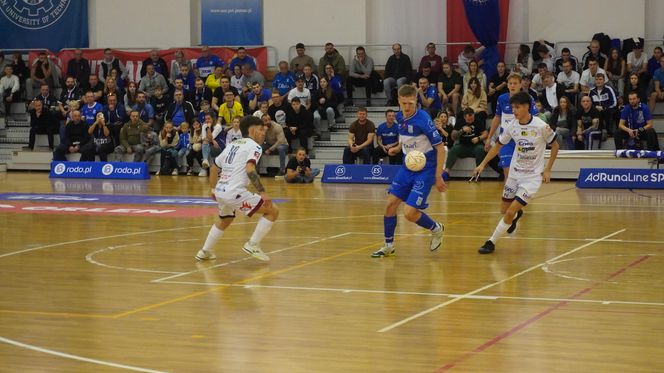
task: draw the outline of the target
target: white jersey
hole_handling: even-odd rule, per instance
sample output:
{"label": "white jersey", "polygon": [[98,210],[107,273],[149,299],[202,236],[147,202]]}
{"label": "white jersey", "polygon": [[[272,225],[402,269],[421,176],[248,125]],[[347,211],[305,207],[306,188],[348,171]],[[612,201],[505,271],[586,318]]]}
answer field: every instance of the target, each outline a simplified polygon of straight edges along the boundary
{"label": "white jersey", "polygon": [[249,181],[246,171],[246,163],[252,163],[257,164],[262,154],[262,147],[250,138],[236,139],[232,144],[229,144],[219,156],[215,158],[215,165],[221,169],[220,175],[215,190],[217,194],[224,194],[231,193],[238,194],[245,191]]}
{"label": "white jersey", "polygon": [[544,170],[545,164],[545,160],[544,156],[547,144],[551,144],[556,138],[556,133],[550,128],[548,124],[533,115],[531,120],[527,125],[520,124],[516,118],[507,124],[504,129],[499,138],[500,144],[507,144],[513,139],[516,145],[511,162],[509,176],[518,179],[525,178],[541,174]]}

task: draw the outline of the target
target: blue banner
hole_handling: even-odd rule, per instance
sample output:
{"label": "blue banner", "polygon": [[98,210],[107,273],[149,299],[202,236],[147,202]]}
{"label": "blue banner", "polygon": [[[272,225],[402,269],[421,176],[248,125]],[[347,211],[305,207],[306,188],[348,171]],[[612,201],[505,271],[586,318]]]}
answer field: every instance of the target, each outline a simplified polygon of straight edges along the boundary
{"label": "blue banner", "polygon": [[74,0],[45,0],[41,1],[27,0],[0,0],[0,45],[0,49],[37,49],[44,48],[53,51],[58,51],[64,48],[85,48],[89,47],[88,30],[88,1]]}
{"label": "blue banner", "polygon": [[500,58],[497,46],[499,40],[500,28],[500,11],[499,0],[485,0],[481,1],[473,0],[464,0],[464,5],[467,21],[473,33],[479,42],[486,48],[482,54],[482,58],[484,61],[483,69],[489,81],[496,74],[496,66]]}
{"label": "blue banner", "polygon": [[201,21],[201,42],[205,45],[232,46],[263,45],[263,28],[262,19],[263,7],[262,0],[201,0],[201,7],[202,14]]}
{"label": "blue banner", "polygon": [[401,166],[395,165],[364,165],[344,164],[340,165],[336,164],[329,164],[325,166],[322,178],[322,183],[359,183],[382,184],[390,184]]}
{"label": "blue banner", "polygon": [[627,189],[664,189],[664,170],[656,169],[624,169],[602,168],[581,168],[576,185],[579,188],[604,188]]}
{"label": "blue banner", "polygon": [[146,164],[142,162],[73,162],[55,161],[51,163],[50,178],[75,178],[98,179],[126,179],[141,180],[150,178],[149,170]]}

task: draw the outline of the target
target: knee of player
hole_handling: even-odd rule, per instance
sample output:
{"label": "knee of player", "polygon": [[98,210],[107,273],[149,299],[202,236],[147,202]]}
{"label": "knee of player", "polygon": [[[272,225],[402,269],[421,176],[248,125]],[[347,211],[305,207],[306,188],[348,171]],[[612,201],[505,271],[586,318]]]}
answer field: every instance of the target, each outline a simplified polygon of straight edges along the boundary
{"label": "knee of player", "polygon": [[279,214],[279,210],[276,204],[272,204],[270,209],[267,213],[266,215],[268,215],[274,218],[274,219],[278,218]]}
{"label": "knee of player", "polygon": [[418,209],[408,206],[407,205],[404,209],[404,216],[407,220],[411,222],[415,222],[419,219],[420,215],[420,211]]}

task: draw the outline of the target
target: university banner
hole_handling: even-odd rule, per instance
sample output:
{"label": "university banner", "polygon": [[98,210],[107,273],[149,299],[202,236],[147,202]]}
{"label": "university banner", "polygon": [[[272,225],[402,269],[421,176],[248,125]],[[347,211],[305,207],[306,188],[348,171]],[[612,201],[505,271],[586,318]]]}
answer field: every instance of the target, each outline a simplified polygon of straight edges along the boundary
{"label": "university banner", "polygon": [[29,0],[0,0],[0,49],[34,49],[39,48],[53,50],[60,50],[64,48],[84,48],[89,46],[88,31],[88,1],[70,0],[45,0],[41,1]]}
{"label": "university banner", "polygon": [[201,39],[203,44],[212,45],[231,45],[235,46],[258,45],[263,45],[262,0],[201,0],[201,7],[202,14],[201,19]]}
{"label": "university banner", "polygon": [[[136,82],[140,81],[140,73],[143,61],[149,57],[151,51],[133,51],[113,50],[114,56],[124,63],[128,71],[128,80]],[[182,50],[186,59],[190,59],[193,65],[197,58],[201,55],[200,48],[173,48],[169,49],[160,50],[160,56],[166,61],[170,73],[171,63],[175,58],[175,51]],[[83,57],[90,61],[92,73],[97,73],[100,68],[101,62],[104,58],[103,49],[83,49]],[[255,59],[258,71],[265,73],[267,69],[267,48],[262,47],[247,49],[247,53]],[[66,67],[69,60],[74,58],[74,50],[64,50],[60,52],[52,53],[51,59],[60,66],[61,71],[66,71]],[[210,53],[218,56],[227,63],[236,55],[236,50],[224,47],[210,47]],[[30,52],[29,56],[30,64],[38,57],[38,52]]]}

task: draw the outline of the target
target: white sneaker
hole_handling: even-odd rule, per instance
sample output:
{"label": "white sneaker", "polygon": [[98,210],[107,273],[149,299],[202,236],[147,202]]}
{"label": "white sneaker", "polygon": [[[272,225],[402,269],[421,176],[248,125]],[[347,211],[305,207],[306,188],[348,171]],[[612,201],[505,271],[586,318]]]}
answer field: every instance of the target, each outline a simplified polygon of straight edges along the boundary
{"label": "white sneaker", "polygon": [[208,175],[206,170],[202,168],[201,168],[198,174],[199,177],[207,177]]}
{"label": "white sneaker", "polygon": [[384,245],[383,247],[373,253],[372,253],[371,257],[374,258],[380,258],[388,256],[395,255],[396,253],[395,247],[393,246]]}
{"label": "white sneaker", "polygon": [[442,224],[438,223],[440,230],[437,232],[433,232],[432,230],[430,246],[430,251],[434,251],[438,249],[441,246],[443,237],[444,227]]}
{"label": "white sneaker", "polygon": [[178,169],[176,168],[174,169],[173,170],[171,174],[173,176],[178,176],[179,174]]}
{"label": "white sneaker", "polygon": [[216,259],[216,256],[214,252],[208,251],[201,249],[200,249],[196,255],[195,258],[198,260],[212,260]]}
{"label": "white sneaker", "polygon": [[265,254],[262,250],[259,245],[251,244],[248,240],[243,246],[243,251],[246,251],[245,252],[253,257],[262,261],[268,261],[270,260],[269,256]]}
{"label": "white sneaker", "polygon": [[202,161],[201,166],[204,168],[209,168],[210,165],[208,160],[206,159]]}

